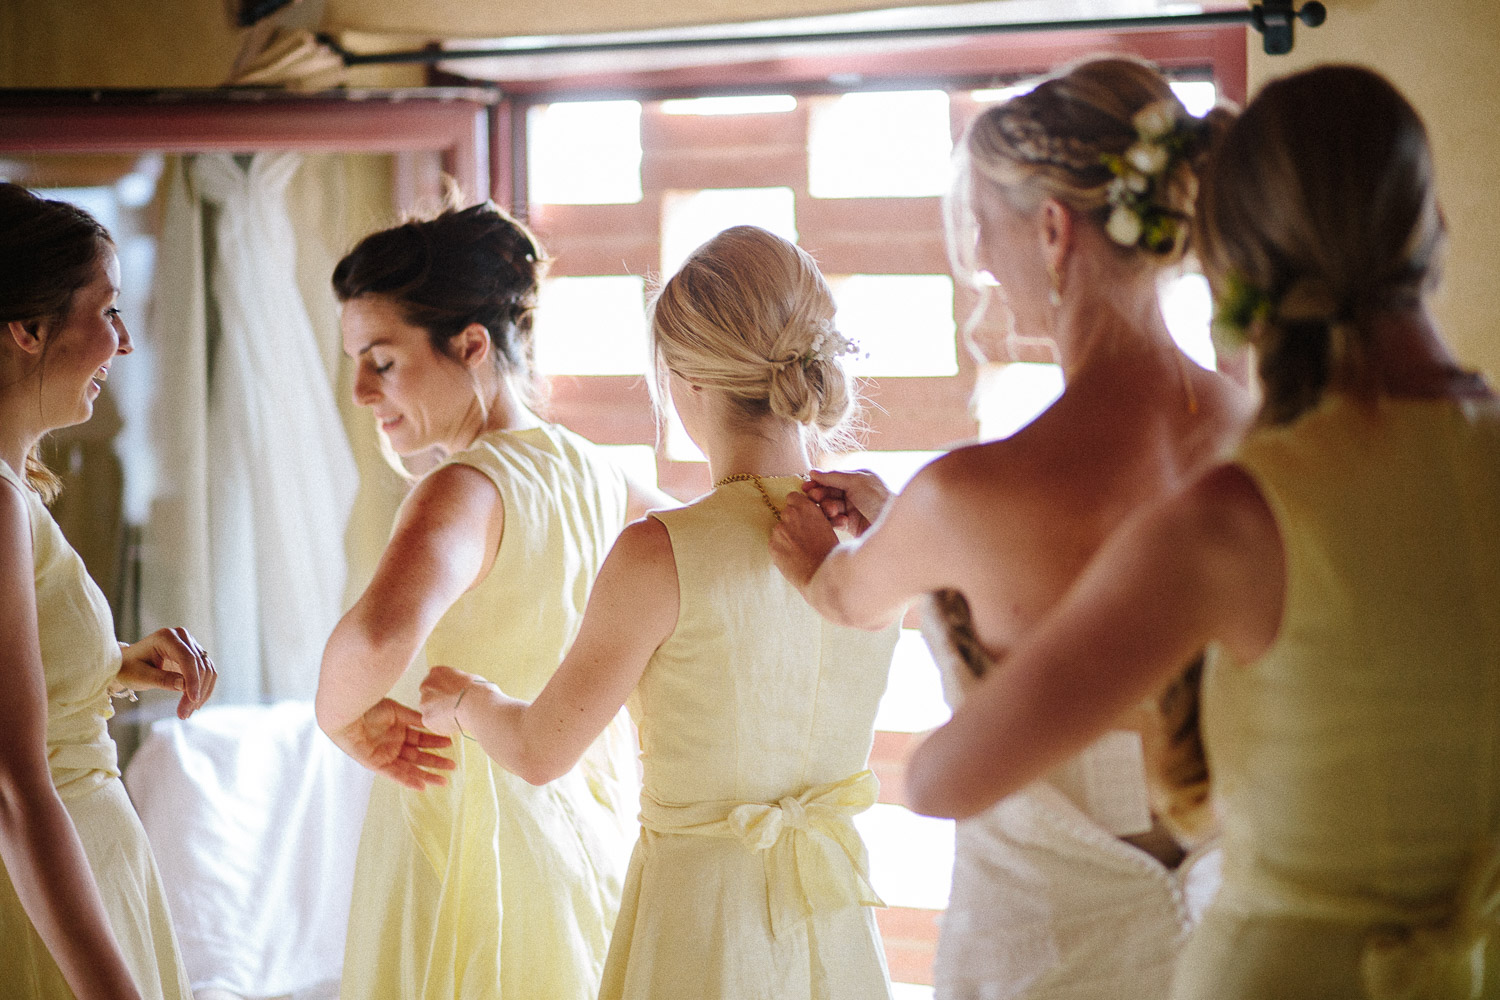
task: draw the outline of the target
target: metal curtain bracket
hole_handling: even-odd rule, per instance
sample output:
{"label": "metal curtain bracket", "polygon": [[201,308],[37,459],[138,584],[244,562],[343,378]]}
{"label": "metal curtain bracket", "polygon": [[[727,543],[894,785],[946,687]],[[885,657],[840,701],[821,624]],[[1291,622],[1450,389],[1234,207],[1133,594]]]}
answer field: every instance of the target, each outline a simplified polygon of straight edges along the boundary
{"label": "metal curtain bracket", "polygon": [[1324,23],[1327,13],[1324,4],[1315,0],[1309,0],[1298,11],[1294,6],[1294,0],[1264,0],[1251,6],[1251,23],[1262,34],[1265,53],[1269,55],[1284,55],[1292,51],[1294,43],[1294,28],[1296,20],[1300,20],[1311,29]]}

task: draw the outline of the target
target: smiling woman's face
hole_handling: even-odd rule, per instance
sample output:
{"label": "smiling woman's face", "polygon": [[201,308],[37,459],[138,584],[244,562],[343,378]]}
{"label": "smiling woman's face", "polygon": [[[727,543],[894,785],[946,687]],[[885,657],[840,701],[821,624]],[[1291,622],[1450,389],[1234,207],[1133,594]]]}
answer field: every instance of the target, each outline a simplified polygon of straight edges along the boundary
{"label": "smiling woman's face", "polygon": [[473,378],[462,364],[433,350],[427,330],[407,322],[393,301],[381,295],[366,295],[344,302],[341,317],[344,352],[357,363],[352,396],[357,405],[369,407],[397,455],[410,456],[436,446],[450,453],[465,447],[473,429],[469,422],[476,400]]}
{"label": "smiling woman's face", "polygon": [[114,249],[107,246],[101,254],[93,280],[74,293],[67,316],[48,333],[41,374],[42,408],[49,429],[75,425],[92,417],[94,401],[101,392],[114,358],[132,352],[132,342],[115,306],[119,294],[120,270]]}

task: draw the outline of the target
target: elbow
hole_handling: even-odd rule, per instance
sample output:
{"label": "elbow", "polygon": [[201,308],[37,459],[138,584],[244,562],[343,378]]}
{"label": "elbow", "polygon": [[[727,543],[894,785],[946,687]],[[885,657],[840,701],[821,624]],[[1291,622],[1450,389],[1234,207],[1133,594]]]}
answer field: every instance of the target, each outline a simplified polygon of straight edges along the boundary
{"label": "elbow", "polygon": [[28,817],[34,814],[39,805],[50,798],[60,805],[56,790],[44,759],[38,752],[37,759],[24,761],[0,760],[0,836],[8,840],[26,825]]}
{"label": "elbow", "polygon": [[823,616],[832,623],[843,627],[873,632],[883,632],[898,617],[887,614],[871,615],[867,609],[854,606],[840,595],[836,595],[829,602]]}
{"label": "elbow", "polygon": [[809,583],[806,595],[808,601],[825,620],[835,625],[848,628],[870,629],[869,625],[851,604],[845,590],[829,579],[827,575],[819,573]]}
{"label": "elbow", "polygon": [[855,592],[857,588],[855,580],[841,568],[843,553],[836,548],[813,575],[804,590],[804,595],[810,605],[826,620],[838,626],[869,631],[883,631],[895,618],[883,609],[872,609],[861,602]]}
{"label": "elbow", "polygon": [[517,766],[511,769],[514,774],[533,786],[543,786],[565,775],[572,767],[572,763],[556,760],[548,759],[540,755],[528,753],[515,762]]}
{"label": "elbow", "polygon": [[316,723],[326,735],[333,737],[342,726],[342,722],[336,709],[336,700],[331,690],[330,677],[331,673],[326,652],[314,696],[314,714]]}
{"label": "elbow", "polygon": [[909,809],[921,815],[958,820],[967,819],[983,811],[993,801],[971,794],[969,789],[964,788],[959,777],[945,769],[931,745],[932,737],[917,748],[908,762],[904,782],[904,798]]}
{"label": "elbow", "polygon": [[340,727],[336,723],[332,707],[328,704],[329,700],[320,686],[314,701],[314,709],[315,719],[320,729],[329,737],[333,737]]}

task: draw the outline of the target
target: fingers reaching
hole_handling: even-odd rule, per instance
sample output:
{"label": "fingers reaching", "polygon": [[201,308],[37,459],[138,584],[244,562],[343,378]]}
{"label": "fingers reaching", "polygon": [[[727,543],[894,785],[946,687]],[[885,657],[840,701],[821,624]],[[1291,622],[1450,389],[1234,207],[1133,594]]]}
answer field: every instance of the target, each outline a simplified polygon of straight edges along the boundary
{"label": "fingers reaching", "polygon": [[773,562],[794,586],[804,588],[838,540],[832,526],[819,505],[802,493],[789,494],[780,520],[771,533],[770,546]]}
{"label": "fingers reaching", "polygon": [[163,689],[182,693],[176,712],[179,718],[186,719],[207,701],[216,685],[217,671],[211,659],[203,648],[185,628],[161,628],[139,641],[124,647],[118,680],[127,687]]}

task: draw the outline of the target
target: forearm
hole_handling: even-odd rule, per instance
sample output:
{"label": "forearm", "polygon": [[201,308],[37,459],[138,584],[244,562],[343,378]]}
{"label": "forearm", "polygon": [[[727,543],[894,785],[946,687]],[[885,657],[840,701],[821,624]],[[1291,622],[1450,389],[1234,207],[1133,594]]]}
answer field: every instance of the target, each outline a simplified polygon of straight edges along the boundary
{"label": "forearm", "polygon": [[318,724],[331,737],[353,723],[387,694],[420,650],[421,638],[412,630],[393,627],[368,613],[362,605],[357,604],[338,624],[325,647],[315,702]]}
{"label": "forearm", "polygon": [[860,569],[857,543],[845,542],[832,549],[802,589],[803,596],[814,609],[827,620],[842,626],[877,631],[887,627],[904,613],[908,598],[891,592],[881,594],[871,584],[876,582]]}
{"label": "forearm", "polygon": [[30,920],[76,996],[109,1000],[139,1000],[140,995],[112,932],[100,893],[72,820],[49,781],[18,782],[8,779],[0,782],[0,859]]}
{"label": "forearm", "polygon": [[507,770],[531,784],[542,785],[563,775],[577,763],[578,756],[570,753],[560,742],[547,739],[545,734],[537,732],[535,713],[532,704],[506,695],[494,684],[474,682],[461,691],[454,716],[463,733],[474,740],[485,753]]}

